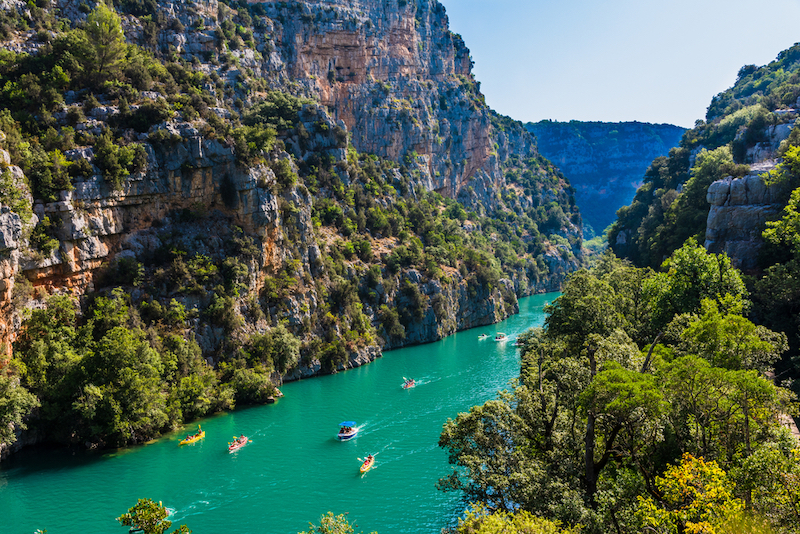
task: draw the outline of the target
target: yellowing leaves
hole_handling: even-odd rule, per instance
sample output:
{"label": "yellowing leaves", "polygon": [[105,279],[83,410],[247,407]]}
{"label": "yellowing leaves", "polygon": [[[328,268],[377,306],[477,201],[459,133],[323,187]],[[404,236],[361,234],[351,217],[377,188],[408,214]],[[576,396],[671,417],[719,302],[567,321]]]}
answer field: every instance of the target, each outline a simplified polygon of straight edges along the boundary
{"label": "yellowing leaves", "polygon": [[734,496],[734,484],[715,461],[706,462],[702,457],[697,458],[686,452],[680,464],[668,468],[663,477],[656,477],[656,488],[661,497],[658,503],[651,497],[638,497],[639,507],[637,514],[645,526],[649,527],[656,532],[668,534],[681,532],[697,534],[715,534],[724,532],[718,528],[744,510],[744,502]]}

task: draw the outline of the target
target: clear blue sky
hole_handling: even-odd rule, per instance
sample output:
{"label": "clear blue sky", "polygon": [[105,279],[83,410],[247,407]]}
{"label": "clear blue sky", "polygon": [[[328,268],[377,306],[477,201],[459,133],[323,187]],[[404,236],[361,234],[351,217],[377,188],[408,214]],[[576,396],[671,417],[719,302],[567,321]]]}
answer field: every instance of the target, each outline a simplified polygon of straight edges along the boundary
{"label": "clear blue sky", "polygon": [[739,68],[746,64],[766,65],[781,51],[800,41],[800,0],[675,0],[671,1],[627,0],[439,0],[446,6],[451,31],[462,34],[475,63],[474,71],[489,105],[499,112],[525,122],[542,120],[635,121],[693,126],[696,119],[702,119],[713,96],[733,85]]}

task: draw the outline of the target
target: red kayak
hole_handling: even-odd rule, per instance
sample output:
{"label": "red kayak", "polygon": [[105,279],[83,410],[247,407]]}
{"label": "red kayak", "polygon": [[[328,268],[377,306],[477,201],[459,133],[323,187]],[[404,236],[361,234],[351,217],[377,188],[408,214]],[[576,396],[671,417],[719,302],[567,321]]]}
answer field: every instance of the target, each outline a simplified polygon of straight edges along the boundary
{"label": "red kayak", "polygon": [[246,436],[242,436],[237,438],[231,443],[229,443],[228,451],[233,452],[238,450],[248,443],[248,440]]}

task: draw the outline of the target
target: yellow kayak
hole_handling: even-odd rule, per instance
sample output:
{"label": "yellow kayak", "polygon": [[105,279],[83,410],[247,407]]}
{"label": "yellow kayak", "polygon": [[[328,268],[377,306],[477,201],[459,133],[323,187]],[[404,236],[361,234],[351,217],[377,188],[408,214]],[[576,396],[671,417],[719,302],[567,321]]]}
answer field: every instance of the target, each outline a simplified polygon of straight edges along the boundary
{"label": "yellow kayak", "polygon": [[361,473],[365,473],[366,472],[371,468],[373,467],[374,463],[374,456],[370,455],[369,455],[365,461],[363,463],[360,468]]}
{"label": "yellow kayak", "polygon": [[189,435],[179,443],[181,445],[190,444],[204,438],[205,434],[205,431],[202,431],[199,426],[197,434]]}

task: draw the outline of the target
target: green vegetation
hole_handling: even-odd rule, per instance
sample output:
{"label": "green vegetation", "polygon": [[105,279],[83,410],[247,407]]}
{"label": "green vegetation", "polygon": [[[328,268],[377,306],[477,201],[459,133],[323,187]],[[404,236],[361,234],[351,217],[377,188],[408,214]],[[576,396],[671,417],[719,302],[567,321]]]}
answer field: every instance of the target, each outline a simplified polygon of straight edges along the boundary
{"label": "green vegetation", "polygon": [[[741,276],[724,256],[715,257],[691,242],[676,251],[659,272],[634,267],[608,253],[593,270],[573,273],[559,298],[546,309],[545,327],[525,333],[521,373],[516,387],[446,423],[439,442],[457,468],[439,483],[440,490],[463,490],[467,499],[502,513],[505,521],[516,521],[522,512],[582,528],[581,532],[728,532],[726,524],[766,525],[776,532],[794,532],[797,517],[786,505],[796,497],[791,486],[776,492],[771,500],[760,487],[776,488],[774,480],[789,480],[796,476],[791,461],[800,451],[779,419],[794,402],[791,393],[772,384],[764,376],[787,348],[785,336],[749,322],[742,314],[749,305]],[[761,473],[765,457],[775,458],[775,466]]]}
{"label": "green vegetation", "polygon": [[[348,521],[344,514],[335,515],[331,512],[329,512],[320,518],[320,524],[318,525],[310,524],[309,530],[298,534],[355,534],[355,531]],[[372,534],[377,534],[373,532]]]}
{"label": "green vegetation", "polygon": [[579,528],[571,529],[562,528],[559,522],[539,518],[524,510],[514,513],[500,511],[490,512],[483,505],[478,505],[467,511],[464,518],[459,519],[459,523],[455,533],[460,534],[492,534],[496,533],[511,534],[576,534],[580,532]]}
{"label": "green vegetation", "polygon": [[[131,527],[131,532],[141,532],[144,534],[163,534],[171,527],[172,522],[166,519],[169,515],[167,510],[160,502],[157,504],[150,499],[139,499],[136,505],[126,513],[117,518],[121,525]],[[172,533],[190,534],[192,532],[186,525],[182,525],[177,529]]]}
{"label": "green vegetation", "polygon": [[705,121],[698,121],[694,128],[686,132],[680,146],[672,151],[668,157],[655,159],[632,203],[617,212],[618,218],[608,233],[609,246],[617,255],[630,259],[635,265],[655,267],[690,239],[703,243],[710,206],[706,198],[710,183],[728,176],[741,177],[750,172],[747,164],[752,162],[752,149],[759,143],[768,141],[772,127],[778,125],[791,130],[787,138],[777,148],[779,163],[775,169],[761,176],[762,182],[769,187],[773,204],[786,204],[784,212],[763,229],[764,244],[756,268],[751,268],[745,281],[752,296],[752,307],[744,310],[750,319],[768,328],[788,335],[789,349],[777,364],[778,374],[793,382],[800,374],[796,363],[800,345],[797,333],[798,262],[796,213],[798,200],[794,191],[800,184],[800,128],[793,125],[797,114],[786,110],[795,108],[800,91],[800,45],[796,45],[778,55],[777,59],[764,67],[747,66],[742,68],[735,85],[712,99]]}
{"label": "green vegetation", "polygon": [[263,402],[276,391],[268,376],[274,365],[286,366],[297,359],[299,341],[281,327],[253,339],[251,345],[262,350],[253,357],[243,353],[221,363],[215,371],[201,356],[201,349],[193,339],[178,334],[185,330],[186,311],[175,299],[166,311],[156,303],[141,303],[138,310],[119,289],[106,296],[97,296],[85,315],[79,319],[75,304],[66,296],[49,297],[46,308],[32,311],[24,322],[23,331],[16,343],[12,367],[17,369],[22,382],[42,404],[35,425],[49,437],[60,441],[85,440],[118,446],[147,440],[186,421],[223,409],[231,409],[235,403]]}
{"label": "green vegetation", "polygon": [[25,419],[32,409],[39,406],[37,398],[25,388],[19,385],[18,377],[3,372],[0,376],[0,442],[10,444],[16,440],[15,429],[26,429]]}

